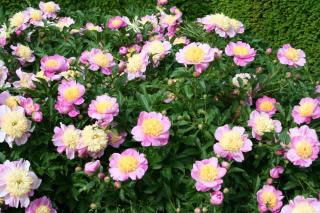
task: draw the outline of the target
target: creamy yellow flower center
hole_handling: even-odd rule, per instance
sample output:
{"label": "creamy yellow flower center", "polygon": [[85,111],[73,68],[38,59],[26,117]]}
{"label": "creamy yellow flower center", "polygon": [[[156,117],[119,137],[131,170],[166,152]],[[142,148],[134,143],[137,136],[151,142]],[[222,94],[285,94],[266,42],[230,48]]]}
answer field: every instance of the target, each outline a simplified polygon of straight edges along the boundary
{"label": "creamy yellow flower center", "polygon": [[120,171],[124,173],[127,173],[132,172],[136,170],[138,166],[138,161],[135,157],[127,155],[128,156],[122,156],[118,161],[117,165]]}
{"label": "creamy yellow flower center", "polygon": [[298,204],[292,209],[291,213],[317,213],[317,211],[313,208],[315,207],[311,206],[308,202],[302,202]]}
{"label": "creamy yellow flower center", "polygon": [[312,147],[310,143],[306,141],[301,141],[297,143],[295,147],[296,151],[296,152],[301,158],[306,159],[310,157],[312,155],[313,151]]}
{"label": "creamy yellow flower center", "polygon": [[236,30],[238,30],[240,27],[241,26],[239,21],[234,19],[231,19],[230,22],[229,22],[232,27]]}
{"label": "creamy yellow flower center", "polygon": [[2,131],[3,131],[8,135],[15,138],[20,138],[24,135],[23,134],[27,132],[28,128],[28,121],[23,112],[13,111],[9,112],[8,112],[2,115],[1,120],[1,124],[0,124]]}
{"label": "creamy yellow flower center", "polygon": [[83,143],[87,146],[88,151],[93,152],[97,152],[101,151],[105,148],[107,147],[108,138],[107,137],[106,133],[101,129],[94,126],[86,126],[82,132],[82,139]]}
{"label": "creamy yellow flower center", "polygon": [[176,16],[172,15],[166,15],[164,19],[164,22],[168,24],[170,26],[174,24],[176,20]]}
{"label": "creamy yellow flower center", "polygon": [[24,16],[23,12],[19,12],[15,14],[14,14],[10,20],[10,26],[13,27],[20,27],[24,22]]}
{"label": "creamy yellow flower center", "polygon": [[17,106],[18,104],[17,100],[15,96],[12,96],[8,97],[5,101],[5,105],[9,107],[9,108],[13,108]]}
{"label": "creamy yellow flower center", "polygon": [[272,132],[274,129],[274,125],[272,119],[270,119],[267,115],[263,115],[258,117],[255,119],[255,128],[258,135],[262,135],[267,132]]}
{"label": "creamy yellow flower center", "polygon": [[53,13],[57,10],[56,9],[55,3],[51,2],[48,2],[44,4],[44,11],[48,13]]}
{"label": "creamy yellow flower center", "polygon": [[164,52],[165,50],[163,43],[160,41],[153,41],[150,45],[149,49],[149,53],[152,54],[160,54]]}
{"label": "creamy yellow flower center", "polygon": [[299,51],[297,49],[293,48],[289,48],[285,53],[286,58],[287,58],[292,61],[298,61],[299,59]]}
{"label": "creamy yellow flower center", "polygon": [[39,10],[31,10],[30,12],[30,16],[32,20],[36,21],[40,21],[42,18],[41,11]]}
{"label": "creamy yellow flower center", "polygon": [[45,66],[49,68],[55,68],[59,66],[59,65],[58,61],[57,61],[53,59],[50,59],[45,62]]}
{"label": "creamy yellow flower center", "polygon": [[142,130],[144,134],[151,136],[159,136],[163,131],[164,127],[160,120],[153,118],[147,118],[149,119],[145,119],[142,124]]}
{"label": "creamy yellow flower center", "polygon": [[225,31],[228,31],[230,29],[231,25],[228,17],[225,17],[221,19],[220,22],[217,23],[217,25]]}
{"label": "creamy yellow flower center", "polygon": [[31,187],[33,182],[32,178],[28,175],[28,171],[27,171],[20,169],[13,169],[7,174],[6,179],[6,190],[11,196],[18,197],[25,195],[31,190]]}
{"label": "creamy yellow flower center", "polygon": [[187,49],[185,52],[184,56],[187,61],[194,63],[199,63],[203,61],[205,54],[205,53],[200,47],[194,46],[192,46],[188,48]]}
{"label": "creamy yellow flower center", "polygon": [[239,56],[245,56],[249,54],[249,51],[246,47],[238,45],[238,46],[233,47],[233,49],[234,55]]}
{"label": "creamy yellow flower center", "polygon": [[263,101],[260,105],[260,109],[264,111],[268,111],[267,112],[272,110],[273,108],[274,107],[272,102],[270,101]]}
{"label": "creamy yellow flower center", "polygon": [[217,168],[216,168],[209,164],[205,165],[203,165],[200,169],[199,174],[199,178],[203,181],[210,182],[215,180],[218,176],[218,172]]}
{"label": "creamy yellow flower center", "polygon": [[45,205],[40,205],[35,211],[35,213],[51,213],[51,209],[47,206]]}
{"label": "creamy yellow flower center", "polygon": [[134,55],[128,59],[127,68],[127,70],[131,73],[137,73],[140,69],[142,66],[142,60],[140,55],[139,54],[135,54],[137,55]]}
{"label": "creamy yellow flower center", "polygon": [[122,23],[122,20],[118,19],[114,19],[113,21],[112,19],[112,26],[115,27],[120,27]]}
{"label": "creamy yellow flower center", "polygon": [[102,53],[97,53],[99,54],[94,55],[93,59],[94,61],[98,66],[105,67],[109,64],[109,59],[106,55]]}
{"label": "creamy yellow flower center", "polygon": [[76,86],[70,86],[72,87],[67,87],[69,88],[65,89],[64,94],[63,94],[65,99],[69,101],[73,101],[77,99],[80,95],[80,92],[78,87]]}
{"label": "creamy yellow flower center", "polygon": [[109,101],[100,101],[94,106],[96,107],[96,111],[101,114],[105,113],[107,110],[112,109],[110,108],[114,105]]}
{"label": "creamy yellow flower center", "polygon": [[38,72],[37,72],[35,77],[38,78],[45,79],[43,80],[49,81],[49,78],[48,77],[44,75],[44,71],[40,71]]}
{"label": "creamy yellow flower center", "polygon": [[75,149],[80,139],[80,135],[79,134],[76,130],[71,128],[66,128],[62,136],[62,140],[64,145],[69,148],[74,149]]}
{"label": "creamy yellow flower center", "polygon": [[219,143],[221,147],[225,150],[232,152],[236,152],[240,150],[242,147],[244,143],[244,141],[243,141],[240,133],[236,131],[231,131],[233,130],[226,132],[223,134],[221,139]]}
{"label": "creamy yellow flower center", "polygon": [[18,53],[18,56],[24,59],[27,59],[31,57],[32,52],[30,48],[28,46],[20,45],[18,48],[17,55]]}
{"label": "creamy yellow flower center", "polygon": [[276,193],[270,192],[264,192],[262,195],[262,199],[264,204],[268,206],[270,208],[272,208],[276,207],[277,203],[277,198],[275,194]]}
{"label": "creamy yellow flower center", "polygon": [[299,107],[299,112],[301,116],[305,117],[312,116],[315,106],[314,105],[312,102],[306,102]]}

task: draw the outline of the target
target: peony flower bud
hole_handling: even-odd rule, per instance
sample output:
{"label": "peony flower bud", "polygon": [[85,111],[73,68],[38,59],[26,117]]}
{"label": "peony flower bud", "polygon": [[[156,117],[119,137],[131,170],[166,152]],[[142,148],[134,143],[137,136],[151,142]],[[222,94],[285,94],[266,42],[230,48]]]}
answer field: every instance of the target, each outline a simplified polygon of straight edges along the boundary
{"label": "peony flower bud", "polygon": [[168,0],[158,0],[157,3],[158,6],[162,6],[168,4]]}
{"label": "peony flower bud", "polygon": [[98,174],[99,179],[104,180],[105,176],[105,174],[101,172]]}
{"label": "peony flower bud", "polygon": [[210,203],[213,205],[219,205],[223,202],[224,196],[222,192],[220,191],[215,191],[210,194],[211,199],[210,197]]}
{"label": "peony flower bud", "polygon": [[272,48],[267,48],[266,51],[267,54],[271,54],[272,52]]}
{"label": "peony flower bud", "polygon": [[272,168],[269,173],[271,178],[272,178],[276,179],[280,177],[280,175],[284,172],[284,168],[281,166],[277,166],[273,168]]}
{"label": "peony flower bud", "polygon": [[44,119],[43,118],[42,112],[33,112],[32,115],[32,119],[36,122],[40,122]]}
{"label": "peony flower bud", "polygon": [[123,46],[119,48],[119,54],[124,55],[126,55],[128,52],[127,48]]}
{"label": "peony flower bud", "polygon": [[97,160],[93,162],[89,162],[85,164],[84,172],[89,175],[91,175],[97,171],[100,167],[100,162],[101,161]]}

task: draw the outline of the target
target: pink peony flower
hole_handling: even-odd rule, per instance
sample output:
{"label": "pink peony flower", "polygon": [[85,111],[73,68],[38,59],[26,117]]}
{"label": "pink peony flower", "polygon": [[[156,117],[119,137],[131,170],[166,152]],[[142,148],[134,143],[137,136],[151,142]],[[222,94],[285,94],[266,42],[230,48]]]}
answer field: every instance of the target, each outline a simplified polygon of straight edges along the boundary
{"label": "pink peony flower", "polygon": [[125,132],[120,132],[120,134],[115,130],[111,130],[107,133],[108,135],[108,139],[109,145],[115,148],[119,148],[121,144],[123,144],[127,135],[127,133]]}
{"label": "pink peony flower", "polygon": [[25,213],[57,213],[57,212],[52,206],[50,199],[45,196],[42,197],[32,201],[28,207],[25,211]]}
{"label": "pink peony flower", "polygon": [[241,41],[239,41],[235,43],[234,42],[230,42],[226,47],[225,50],[226,55],[235,57],[233,59],[235,64],[242,67],[247,65],[248,63],[253,61],[256,54],[256,52],[252,47],[251,49],[250,45]]}
{"label": "pink peony flower", "polygon": [[28,207],[30,202],[29,198],[34,194],[34,190],[38,188],[41,183],[41,179],[38,178],[34,172],[30,171],[30,164],[28,160],[19,159],[21,160],[11,162],[7,160],[2,164],[0,172],[0,191],[1,197],[3,197],[6,205],[13,207],[18,208],[20,203],[20,207]]}
{"label": "pink peony flower", "polygon": [[111,18],[110,18],[107,24],[107,26],[108,28],[113,30],[117,30],[124,27],[128,26],[128,25],[130,22],[128,18],[127,17],[123,17],[118,16]]}
{"label": "pink peony flower", "polygon": [[276,99],[265,96],[264,96],[261,98],[257,99],[256,104],[256,110],[260,112],[264,112],[271,116],[277,111],[276,105],[277,103]]}
{"label": "pink peony flower", "polygon": [[62,32],[63,28],[68,28],[73,24],[75,23],[74,19],[73,19],[70,17],[60,17],[56,23],[55,22],[55,26],[59,28]]}
{"label": "pink peony flower", "polygon": [[102,32],[103,31],[102,27],[98,26],[99,25],[94,25],[94,24],[89,22],[88,24],[87,22],[83,30],[87,30],[92,31]]}
{"label": "pink peony flower", "polygon": [[178,27],[182,21],[182,13],[178,8],[174,7],[173,6],[170,10],[171,13],[174,13],[172,14],[167,14],[163,12],[161,12],[160,21],[159,23],[161,28],[162,28],[162,31],[167,30],[167,36],[170,38],[172,38],[175,34],[177,30]]}
{"label": "pink peony flower", "polygon": [[292,45],[288,44],[284,44],[283,47],[278,50],[277,54],[278,60],[279,60],[281,64],[285,64],[290,66],[291,67],[295,67],[304,66],[305,62],[306,64],[305,53],[300,49],[296,49],[290,46]]}
{"label": "pink peony flower", "polygon": [[182,36],[184,37],[178,37],[174,39],[173,44],[174,45],[179,45],[180,44],[187,45],[191,42],[190,41],[187,37]]}
{"label": "pink peony flower", "polygon": [[273,168],[272,168],[269,173],[270,177],[274,179],[278,179],[279,178],[282,173],[283,175],[284,169],[285,168],[281,166],[277,166]]}
{"label": "pink peony flower", "polygon": [[266,212],[271,211],[269,212],[275,213],[279,212],[279,211],[283,204],[282,200],[284,197],[281,191],[276,189],[274,186],[270,185],[264,185],[262,189],[260,189],[257,193],[257,198],[259,211],[263,213]]}
{"label": "pink peony flower", "polygon": [[90,104],[88,109],[88,113],[89,117],[99,120],[103,120],[108,123],[108,124],[112,122],[114,117],[118,115],[119,111],[119,106],[116,98],[108,96],[109,95],[100,95],[102,96],[97,96],[96,100],[92,100]]}
{"label": "pink peony flower", "polygon": [[28,22],[30,18],[28,12],[26,11],[22,11],[15,13],[9,20],[9,29],[11,29],[15,31],[17,35],[20,35],[22,31],[26,29],[29,25]]}
{"label": "pink peony flower", "polygon": [[219,165],[218,163],[218,159],[214,157],[210,157],[212,158],[201,160],[203,161],[196,161],[193,165],[193,167],[191,173],[192,178],[196,181],[196,189],[203,192],[211,190],[215,191],[220,190],[221,186],[223,182],[222,178],[226,173],[227,170]]}
{"label": "pink peony flower", "polygon": [[167,4],[168,4],[168,0],[157,0],[157,5],[159,6],[163,6]]}
{"label": "pink peony flower", "polygon": [[23,65],[27,62],[31,62],[35,61],[35,56],[33,55],[33,51],[27,46],[23,45],[19,43],[18,42],[17,46],[11,45],[11,49],[13,50],[12,55],[17,56],[19,61],[21,65]]}
{"label": "pink peony flower", "polygon": [[295,137],[306,137],[311,138],[316,141],[318,141],[318,137],[316,131],[313,129],[312,129],[305,125],[304,125],[300,127],[297,127],[289,129],[289,135],[291,140]]}
{"label": "pink peony flower", "polygon": [[252,144],[251,140],[248,139],[248,135],[246,134],[245,133],[245,129],[242,127],[236,126],[231,129],[227,124],[225,125],[217,128],[214,135],[216,140],[218,140],[218,143],[214,144],[214,152],[219,156],[228,158],[230,160],[232,159],[238,162],[242,162],[244,159],[243,152],[248,152],[252,150]]}
{"label": "pink peony flower", "polygon": [[[89,52],[84,54],[81,60],[87,61],[90,65],[89,69],[93,71],[98,71],[96,70],[101,69],[102,73],[106,74],[107,75],[111,75],[113,66],[115,66],[115,62],[113,61],[113,57],[110,53],[106,52],[103,51],[99,49],[94,48]],[[87,55],[87,59],[83,58]]]}
{"label": "pink peony flower", "polygon": [[84,95],[85,91],[85,87],[81,84],[73,80],[69,81],[65,80],[62,80],[61,84],[59,85],[58,90],[59,96],[61,96],[64,100],[66,102],[72,104],[79,105],[83,103],[84,101],[85,100],[81,97]]}
{"label": "pink peony flower", "polygon": [[75,128],[74,125],[69,125],[67,126],[61,123],[60,122],[60,127],[55,127],[54,130],[54,134],[52,139],[53,143],[57,148],[58,153],[61,153],[66,152],[66,154],[68,159],[74,159],[78,144],[79,144],[81,135],[80,136],[81,132],[80,130]]}
{"label": "pink peony flower", "polygon": [[126,67],[124,71],[127,73],[127,78],[128,80],[132,80],[136,78],[140,78],[144,79],[145,77],[144,73],[146,70],[148,63],[148,58],[147,54],[143,53],[138,53],[140,54],[135,54],[130,57],[129,58],[126,64]]}
{"label": "pink peony flower", "polygon": [[5,92],[0,93],[0,105],[5,105],[10,108],[12,109],[18,106],[19,101],[21,97],[19,96],[13,96],[7,91],[3,91]]}
{"label": "pink peony flower", "polygon": [[37,122],[41,122],[43,120],[43,116],[42,112],[33,112],[31,116],[32,116],[33,121]]}
{"label": "pink peony flower", "polygon": [[148,168],[148,162],[144,154],[140,154],[139,152],[132,148],[129,148],[122,152],[121,154],[117,153],[113,153],[110,158],[109,168],[109,172],[114,181],[125,181],[129,179],[134,180],[141,179],[144,175]]}
{"label": "pink peony flower", "polygon": [[69,69],[69,61],[64,57],[59,55],[56,55],[52,56],[46,56],[42,58],[41,59],[41,70],[45,72],[44,73],[45,76],[50,78],[54,76],[55,74],[66,71]]}
{"label": "pink peony flower", "polygon": [[44,19],[42,11],[31,7],[30,7],[26,10],[28,13],[30,18],[29,22],[31,22],[29,23],[35,26],[39,26],[43,27],[44,26],[43,17]]}
{"label": "pink peony flower", "polygon": [[221,205],[223,201],[224,197],[223,193],[220,191],[213,191],[215,192],[211,192],[210,195],[210,203],[213,205]]}
{"label": "pink peony flower", "polygon": [[280,213],[308,213],[306,212],[315,213],[320,212],[320,201],[319,201],[315,198],[306,198],[302,196],[298,195],[300,196],[297,196],[292,200],[289,201],[289,204],[285,205],[281,210]]}
{"label": "pink peony flower", "polygon": [[31,115],[35,112],[38,112],[40,109],[40,105],[36,103],[34,103],[32,98],[27,98],[21,97],[23,98],[20,98],[19,102],[20,106],[24,108],[24,110],[27,115]]}
{"label": "pink peony flower", "polygon": [[143,47],[142,50],[142,52],[146,52],[152,59],[154,63],[157,66],[159,64],[159,60],[163,58],[168,54],[170,53],[170,50],[172,46],[170,43],[171,42],[165,41],[155,40],[153,41],[147,41]]}
{"label": "pink peony flower", "polygon": [[19,78],[19,81],[17,81],[13,82],[13,86],[16,88],[25,88],[34,89],[36,87],[33,82],[35,79],[35,75],[32,73],[23,72],[20,67],[17,71],[16,69],[16,73]]}
{"label": "pink peony flower", "polygon": [[101,160],[97,160],[92,162],[87,162],[85,165],[84,171],[87,175],[91,175],[97,171],[100,167],[101,166],[100,161]]}
{"label": "pink peony flower", "polygon": [[43,17],[46,18],[52,18],[52,19],[56,18],[57,14],[56,13],[60,11],[60,9],[59,5],[55,3],[52,1],[46,2],[42,2],[42,0],[39,4],[39,7],[40,9],[43,13]]}
{"label": "pink peony flower", "polygon": [[300,100],[299,105],[294,107],[291,114],[293,118],[295,123],[299,124],[306,123],[310,123],[312,119],[316,119],[320,117],[320,111],[319,102],[317,99],[313,99],[308,97]]}
{"label": "pink peony flower", "polygon": [[190,44],[179,50],[176,54],[176,59],[178,63],[181,63],[185,65],[195,65],[195,72],[201,74],[208,67],[210,62],[214,60],[215,53],[213,49],[208,44],[200,43],[190,43]]}
{"label": "pink peony flower", "polygon": [[261,140],[263,135],[266,133],[273,132],[280,133],[282,129],[282,127],[280,121],[276,120],[272,120],[267,113],[263,112],[254,111],[250,113],[250,118],[248,121],[248,126],[252,128],[252,136],[258,140]]}
{"label": "pink peony flower", "polygon": [[165,116],[160,113],[154,112],[140,112],[140,113],[137,124],[132,130],[131,133],[132,134],[134,139],[137,141],[141,142],[142,147],[143,146],[163,146],[167,144],[169,139],[169,131],[171,124],[169,118]]}

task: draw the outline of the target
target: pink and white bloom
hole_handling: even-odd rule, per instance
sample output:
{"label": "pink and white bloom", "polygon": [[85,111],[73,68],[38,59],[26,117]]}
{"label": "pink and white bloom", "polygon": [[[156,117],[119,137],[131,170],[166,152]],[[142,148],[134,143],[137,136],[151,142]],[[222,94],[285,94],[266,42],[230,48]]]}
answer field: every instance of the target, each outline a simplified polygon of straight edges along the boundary
{"label": "pink and white bloom", "polygon": [[304,125],[300,127],[297,127],[289,129],[289,135],[291,140],[295,137],[306,137],[311,138],[316,141],[318,141],[318,137],[316,132],[315,130],[310,128],[306,125]]}
{"label": "pink and white bloom", "polygon": [[127,135],[127,133],[123,131],[119,133],[118,132],[117,130],[111,130],[107,132],[109,145],[115,148],[119,148],[121,144],[123,144]]}
{"label": "pink and white bloom", "polygon": [[42,2],[42,0],[39,4],[39,7],[40,9],[43,13],[43,17],[46,18],[52,18],[52,19],[56,18],[57,14],[56,13],[60,11],[60,9],[59,5],[55,3],[52,1],[46,2]]}
{"label": "pink and white bloom", "polygon": [[203,161],[196,161],[193,165],[193,167],[191,173],[192,178],[196,181],[196,189],[199,191],[205,192],[210,190],[214,190],[215,191],[220,190],[221,186],[223,182],[222,177],[226,174],[227,170],[219,165],[218,163],[218,159],[214,157],[210,157],[212,158],[201,160]]}
{"label": "pink and white bloom", "polygon": [[132,130],[131,133],[132,134],[134,139],[137,141],[141,142],[142,147],[143,146],[163,146],[167,144],[169,139],[169,131],[171,124],[169,118],[165,116],[160,113],[154,112],[140,112],[137,124]]}
{"label": "pink and white bloom", "polygon": [[112,73],[112,69],[115,65],[112,54],[109,53],[99,49],[94,48],[89,52],[87,54],[87,60],[89,64],[90,64],[89,69],[93,71],[98,71],[96,70],[101,69],[102,73],[106,74],[107,75],[111,75]]}
{"label": "pink and white bloom", "polygon": [[172,45],[167,41],[155,40],[153,41],[147,41],[143,47],[142,50],[142,52],[146,52],[152,59],[155,65],[158,65],[160,59],[164,58],[168,53],[169,55]]}
{"label": "pink and white bloom", "polygon": [[8,76],[8,68],[7,68],[2,60],[0,60],[0,87],[3,87],[5,84],[5,82]]}
{"label": "pink and white bloom", "polygon": [[190,41],[187,37],[181,36],[183,37],[178,37],[174,39],[173,44],[174,45],[179,45],[180,44],[187,45],[191,42]]}
{"label": "pink and white bloom", "polygon": [[291,67],[295,67],[304,66],[305,62],[306,64],[306,60],[305,58],[306,56],[303,50],[293,48],[290,44],[286,44],[281,48],[279,49],[277,53],[277,57],[281,64],[289,65]]}
{"label": "pink and white bloom", "polygon": [[22,11],[15,13],[9,20],[9,29],[15,30],[16,34],[19,34],[29,26],[28,22],[30,17],[29,18],[29,13],[28,15],[27,11]]}
{"label": "pink and white bloom", "polygon": [[252,128],[252,136],[258,140],[261,140],[263,135],[266,133],[274,132],[279,133],[281,132],[282,128],[280,121],[276,120],[272,120],[268,114],[264,112],[253,111],[250,115],[250,119],[248,121],[248,126]]}
{"label": "pink and white bloom", "polygon": [[119,106],[116,98],[108,96],[109,95],[100,95],[102,96],[97,96],[96,100],[92,100],[90,104],[88,109],[88,113],[89,117],[99,120],[102,120],[108,123],[108,124],[112,122],[114,117],[118,115],[119,111]]}
{"label": "pink and white bloom", "polygon": [[282,201],[284,197],[281,191],[276,189],[274,186],[270,185],[264,185],[262,189],[260,189],[257,193],[257,198],[259,211],[263,213],[266,212],[271,211],[269,212],[275,213],[279,212],[280,208],[282,207],[283,203]]}
{"label": "pink and white bloom", "polygon": [[28,207],[27,209],[26,207],[25,213],[57,213],[57,211],[52,207],[52,203],[51,203],[50,199],[45,196],[42,197],[34,200],[33,200]]}
{"label": "pink and white bloom", "polygon": [[31,22],[29,23],[35,26],[44,26],[43,18],[43,14],[42,11],[31,7],[30,7],[26,10],[28,13],[30,18],[29,22]]}
{"label": "pink and white bloom", "polygon": [[1,105],[0,108],[0,143],[4,142],[4,141],[8,143],[9,147],[12,148],[13,144],[13,142],[18,145],[22,145],[26,143],[33,129],[31,127],[31,121],[26,118],[23,107],[17,106],[13,109],[11,109],[7,106],[5,105]]}
{"label": "pink and white bloom", "polygon": [[13,96],[7,91],[3,91],[5,92],[0,93],[0,105],[5,105],[12,109],[18,106],[19,102],[20,96]]}
{"label": "pink and white bloom", "polygon": [[140,54],[135,54],[128,58],[128,61],[127,61],[125,70],[124,70],[127,74],[127,78],[128,80],[132,80],[136,78],[140,78],[144,79],[145,77],[144,73],[146,70],[148,63],[148,55],[144,53],[138,53]]}
{"label": "pink and white bloom", "polygon": [[306,198],[303,196],[299,196],[301,195],[297,196],[292,200],[289,201],[289,204],[285,205],[281,210],[280,213],[308,213],[306,212],[315,213],[320,212],[320,202],[318,199],[314,198]]}
{"label": "pink and white bloom", "polygon": [[277,111],[276,105],[277,103],[276,99],[265,96],[264,96],[261,98],[257,99],[256,104],[256,110],[260,112],[264,112],[271,116]]}
{"label": "pink and white bloom", "polygon": [[177,62],[186,65],[184,66],[191,65],[195,65],[195,72],[201,74],[208,67],[210,62],[214,60],[215,53],[213,49],[208,44],[202,43],[197,42],[197,43],[193,42],[181,49],[176,53],[176,58]]}
{"label": "pink and white bloom", "polygon": [[69,68],[69,64],[70,62],[65,57],[58,55],[54,55],[52,56],[46,56],[42,58],[41,59],[40,64],[41,62],[41,70],[45,72],[44,73],[45,76],[50,78],[57,74],[61,72],[67,71]]}
{"label": "pink and white bloom", "polygon": [[34,103],[32,98],[27,98],[21,97],[23,98],[20,98],[19,102],[20,106],[24,108],[25,112],[27,115],[31,115],[35,112],[39,111],[40,109],[40,105],[36,103]]}
{"label": "pink and white bloom", "polygon": [[57,148],[58,153],[62,153],[65,152],[66,154],[68,159],[74,159],[78,144],[80,143],[81,132],[82,131],[74,127],[74,125],[69,125],[67,126],[61,123],[60,122],[60,127],[55,127],[54,130],[54,134],[52,139],[53,143]]}
{"label": "pink and white bloom", "polygon": [[233,59],[235,64],[243,67],[247,65],[248,63],[253,61],[255,57],[256,53],[257,52],[253,49],[255,48],[251,48],[250,45],[241,41],[239,41],[235,43],[233,42],[231,42],[226,46],[225,51],[226,55],[235,57]]}
{"label": "pink and white bloom", "polygon": [[17,46],[11,45],[11,49],[13,50],[12,55],[17,56],[19,61],[21,65],[23,65],[27,62],[31,63],[31,62],[35,61],[35,56],[33,55],[33,51],[27,46],[23,45],[19,43],[18,42]]}
{"label": "pink and white bloom", "polygon": [[70,17],[62,17],[58,19],[58,20],[55,24],[55,26],[59,28],[62,32],[63,28],[68,28],[73,24],[75,23],[74,19],[73,19]]}
{"label": "pink and white bloom", "polygon": [[245,134],[245,129],[242,127],[236,126],[231,129],[228,124],[225,125],[217,128],[214,135],[216,140],[219,142],[215,144],[214,145],[214,152],[218,155],[222,157],[227,158],[230,160],[232,159],[238,162],[242,162],[244,159],[243,152],[248,152],[252,150],[252,143],[247,134]]}
{"label": "pink and white bloom", "polygon": [[35,75],[32,73],[23,72],[21,69],[20,67],[17,71],[16,69],[16,73],[20,80],[13,82],[13,86],[16,88],[25,88],[34,89],[36,87],[33,82],[35,79]]}
{"label": "pink and white bloom", "polygon": [[121,154],[117,153],[113,153],[110,158],[109,168],[109,172],[113,180],[118,181],[125,181],[129,179],[133,180],[137,180],[142,178],[147,170],[148,168],[148,162],[144,154],[140,154],[136,149],[130,148],[122,152]]}
{"label": "pink and white bloom", "polygon": [[3,197],[6,205],[13,207],[18,208],[20,203],[20,207],[28,207],[30,202],[29,198],[34,194],[34,190],[38,188],[41,183],[41,179],[38,178],[34,172],[30,171],[30,162],[26,160],[20,159],[20,160],[11,162],[7,160],[1,165],[0,176],[0,197]]}
{"label": "pink and white bloom", "polygon": [[160,30],[162,31],[167,30],[167,34],[169,38],[172,38],[175,34],[177,30],[178,27],[182,21],[182,13],[178,8],[174,7],[173,6],[170,10],[171,13],[174,13],[172,14],[167,14],[163,12],[161,12],[160,21],[159,23],[162,29]]}
{"label": "pink and white bloom", "polygon": [[128,25],[130,22],[128,18],[127,17],[115,16],[117,17],[110,18],[108,21],[107,26],[108,28],[113,30],[117,30],[124,27],[128,26]]}
{"label": "pink and white bloom", "polygon": [[320,117],[320,109],[319,102],[317,99],[313,99],[309,97],[308,97],[300,100],[299,105],[294,107],[291,114],[293,118],[295,123],[299,124],[306,123],[310,123],[312,119],[316,119]]}
{"label": "pink and white bloom", "polygon": [[98,26],[99,25],[94,25],[94,24],[89,22],[88,24],[87,22],[83,30],[87,30],[92,31],[102,32],[103,31],[102,27]]}
{"label": "pink and white bloom", "polygon": [[278,179],[279,178],[282,173],[283,175],[284,169],[284,167],[282,166],[277,166],[273,168],[272,168],[269,173],[270,177],[274,179]]}
{"label": "pink and white bloom", "polygon": [[101,166],[100,161],[101,160],[97,160],[92,162],[87,162],[85,165],[84,172],[89,175],[91,175],[95,173],[100,167]]}
{"label": "pink and white bloom", "polygon": [[1,28],[0,29],[0,47],[4,47],[6,45],[7,41],[6,42],[7,38],[7,35],[5,26]]}
{"label": "pink and white bloom", "polygon": [[223,201],[224,197],[223,193],[220,191],[213,191],[215,192],[211,192],[210,195],[210,203],[213,205],[221,205]]}

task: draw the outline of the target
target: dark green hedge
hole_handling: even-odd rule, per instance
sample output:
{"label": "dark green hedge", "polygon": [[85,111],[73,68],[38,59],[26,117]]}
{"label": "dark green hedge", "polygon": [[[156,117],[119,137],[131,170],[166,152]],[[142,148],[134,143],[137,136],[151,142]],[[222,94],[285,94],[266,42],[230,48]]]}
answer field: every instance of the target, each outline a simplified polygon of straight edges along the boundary
{"label": "dark green hedge", "polygon": [[[185,17],[189,19],[193,19],[215,12],[222,12],[229,16],[236,18],[244,22],[247,28],[251,29],[251,32],[255,33],[260,37],[266,40],[276,48],[285,43],[290,43],[295,47],[303,49],[307,54],[309,64],[315,72],[320,64],[319,60],[320,56],[320,0],[203,0],[199,1],[189,0],[169,0],[172,5],[176,5],[185,13]],[[115,14],[126,13],[127,10],[135,10],[136,14],[140,14],[145,9],[155,4],[156,0],[62,0],[56,0],[65,12],[80,10],[82,11],[94,20],[101,15],[113,13]],[[1,14],[8,14],[14,11],[25,8],[28,4],[35,6],[40,1],[0,0],[3,9]]]}

